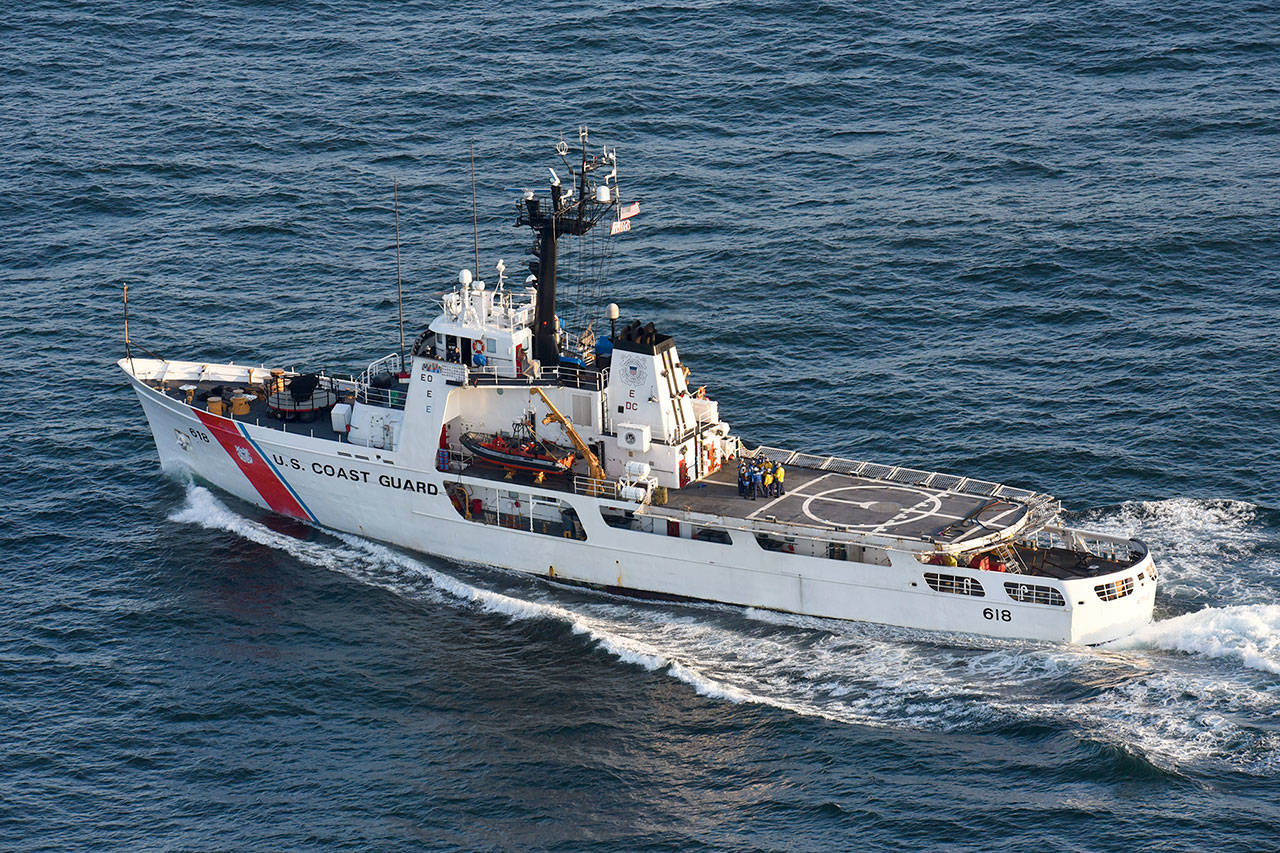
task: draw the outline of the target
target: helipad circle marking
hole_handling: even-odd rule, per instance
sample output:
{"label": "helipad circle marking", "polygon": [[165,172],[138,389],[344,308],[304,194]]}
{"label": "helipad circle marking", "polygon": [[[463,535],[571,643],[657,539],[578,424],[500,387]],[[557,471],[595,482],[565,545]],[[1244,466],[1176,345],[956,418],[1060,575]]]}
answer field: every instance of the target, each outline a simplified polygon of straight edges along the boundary
{"label": "helipad circle marking", "polygon": [[[941,502],[938,494],[906,486],[877,486],[842,486],[807,497],[801,507],[802,512],[811,520],[829,526],[868,530],[884,526],[895,526],[914,523],[941,510]],[[825,500],[859,505],[865,510],[883,513],[883,519],[860,524],[849,524],[824,518],[812,510],[813,502]],[[838,498],[827,498],[831,495],[859,491],[907,493],[928,501],[925,506],[918,507],[920,500],[907,505],[875,500],[863,501],[851,500],[843,501]],[[897,518],[907,509],[911,510],[905,517]]]}

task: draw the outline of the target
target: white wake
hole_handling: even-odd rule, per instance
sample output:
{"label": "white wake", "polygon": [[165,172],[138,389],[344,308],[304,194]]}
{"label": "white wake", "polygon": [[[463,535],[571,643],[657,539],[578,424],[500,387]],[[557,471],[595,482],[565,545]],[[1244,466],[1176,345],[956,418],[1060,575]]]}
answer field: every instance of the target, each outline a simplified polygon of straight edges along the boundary
{"label": "white wake", "polygon": [[[355,579],[399,593],[411,592],[438,601],[445,600],[442,592],[453,600],[470,603],[485,611],[517,619],[552,619],[565,623],[574,633],[587,636],[600,647],[621,660],[652,671],[667,668],[702,694],[737,702],[750,700],[747,696],[700,673],[641,640],[609,632],[597,620],[555,604],[522,599],[474,586],[382,545],[347,534],[331,531],[327,534],[344,543],[345,547],[301,540],[240,516],[228,508],[205,487],[189,485],[184,507],[169,516],[170,521],[197,524],[205,528],[225,530],[262,545],[282,550],[303,562],[351,576]],[[405,579],[430,581],[429,588],[416,583],[406,590]]]}
{"label": "white wake", "polygon": [[1238,661],[1246,667],[1280,675],[1280,604],[1259,605],[1255,604],[1205,608],[1199,611],[1155,622],[1131,637],[1109,644],[1108,648],[1135,648],[1148,647]]}
{"label": "white wake", "polygon": [[[1139,752],[1164,767],[1209,758],[1261,773],[1280,767],[1280,741],[1259,723],[1275,714],[1280,692],[1280,605],[1256,603],[1211,607],[1158,622],[1136,636],[1101,649],[972,638],[954,640],[921,632],[712,605],[652,604],[602,595],[564,604],[564,593],[549,585],[521,591],[521,598],[471,584],[398,551],[341,533],[326,542],[301,541],[236,514],[203,487],[189,486],[185,505],[170,519],[228,531],[310,563],[401,594],[481,609],[513,619],[553,619],[619,660],[679,679],[701,695],[734,702],[750,702],[842,722],[946,732],[995,730],[1014,722],[1069,725],[1079,736]],[[1126,507],[1094,523],[1145,537],[1161,561],[1165,579],[1208,574],[1208,562],[1224,559],[1221,540],[1235,536],[1233,559],[1251,560],[1249,509],[1197,510],[1178,501]],[[1268,587],[1253,577],[1248,588],[1260,598]]]}

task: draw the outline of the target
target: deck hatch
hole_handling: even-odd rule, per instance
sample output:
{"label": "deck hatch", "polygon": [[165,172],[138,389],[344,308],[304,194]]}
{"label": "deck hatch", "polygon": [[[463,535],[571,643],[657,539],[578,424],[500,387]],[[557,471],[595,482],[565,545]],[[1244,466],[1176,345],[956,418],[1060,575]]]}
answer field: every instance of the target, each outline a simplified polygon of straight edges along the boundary
{"label": "deck hatch", "polygon": [[925,572],[924,577],[928,585],[936,592],[966,595],[977,597],[985,597],[985,592],[979,581],[971,577],[937,573],[933,572]]}

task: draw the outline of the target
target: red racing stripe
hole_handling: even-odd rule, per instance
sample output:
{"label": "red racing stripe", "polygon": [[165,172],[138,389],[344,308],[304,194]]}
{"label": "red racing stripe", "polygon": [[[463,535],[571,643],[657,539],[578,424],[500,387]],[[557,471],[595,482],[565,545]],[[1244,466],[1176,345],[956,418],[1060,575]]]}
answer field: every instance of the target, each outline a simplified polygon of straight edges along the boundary
{"label": "red racing stripe", "polygon": [[237,430],[232,421],[198,410],[192,409],[210,431],[272,510],[276,512],[310,522],[308,514],[279,477],[245,437]]}

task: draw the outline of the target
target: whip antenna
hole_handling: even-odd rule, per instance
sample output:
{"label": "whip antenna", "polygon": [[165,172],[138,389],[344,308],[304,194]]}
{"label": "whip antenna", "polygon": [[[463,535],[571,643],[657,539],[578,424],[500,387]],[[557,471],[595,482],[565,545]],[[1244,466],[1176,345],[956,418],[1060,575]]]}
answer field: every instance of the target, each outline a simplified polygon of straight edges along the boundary
{"label": "whip antenna", "polygon": [[393,177],[393,191],[395,219],[396,264],[397,270],[397,296],[399,319],[400,352],[401,358],[401,370],[404,370],[405,340],[404,331],[400,244],[398,221],[398,179]]}
{"label": "whip antenna", "polygon": [[473,231],[475,255],[475,273],[478,278],[479,274],[478,226],[477,212],[474,144],[469,142],[471,165],[471,172],[473,196]]}

